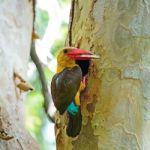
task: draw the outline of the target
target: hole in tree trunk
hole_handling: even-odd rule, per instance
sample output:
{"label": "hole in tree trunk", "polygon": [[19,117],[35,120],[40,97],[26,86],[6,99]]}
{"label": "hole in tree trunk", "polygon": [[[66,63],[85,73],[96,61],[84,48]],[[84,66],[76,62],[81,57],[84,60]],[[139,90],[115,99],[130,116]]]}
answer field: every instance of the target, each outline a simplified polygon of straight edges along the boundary
{"label": "hole in tree trunk", "polygon": [[88,74],[90,64],[90,60],[76,60],[76,65],[77,63],[80,67],[82,71],[82,75],[83,77]]}

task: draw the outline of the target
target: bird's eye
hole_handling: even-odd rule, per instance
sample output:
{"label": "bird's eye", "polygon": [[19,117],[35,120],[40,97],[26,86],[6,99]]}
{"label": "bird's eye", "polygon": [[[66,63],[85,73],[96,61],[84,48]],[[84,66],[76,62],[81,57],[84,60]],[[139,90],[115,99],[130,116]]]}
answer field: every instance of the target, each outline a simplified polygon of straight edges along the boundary
{"label": "bird's eye", "polygon": [[67,53],[69,51],[66,49],[65,48],[64,53]]}

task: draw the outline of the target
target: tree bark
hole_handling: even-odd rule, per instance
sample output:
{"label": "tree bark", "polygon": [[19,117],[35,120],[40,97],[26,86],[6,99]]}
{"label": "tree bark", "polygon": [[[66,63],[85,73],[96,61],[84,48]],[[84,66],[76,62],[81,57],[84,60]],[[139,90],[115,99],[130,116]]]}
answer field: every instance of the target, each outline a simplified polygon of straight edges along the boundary
{"label": "tree bark", "polygon": [[73,0],[69,36],[68,42],[72,46],[83,48],[95,52],[101,56],[100,60],[92,61],[89,73],[88,84],[87,89],[82,98],[82,105],[81,105],[83,120],[82,124],[83,124],[81,132],[77,138],[73,139],[66,136],[65,128],[66,124],[66,116],[61,116],[56,119],[56,130],[57,150],[72,150],[70,149],[78,150],[123,150],[150,150],[150,100],[150,54],[150,2],[147,0],[115,0],[117,1],[109,0],[89,0],[85,1],[81,0]]}
{"label": "tree bark", "polygon": [[[27,65],[30,51],[31,39],[32,30],[33,24],[33,6],[31,0],[2,0],[0,4],[0,63],[0,150],[38,150],[39,148],[33,139],[26,130],[24,126],[24,94],[17,86],[17,84],[22,82],[24,83],[24,79],[26,79]],[[21,76],[23,80],[19,80]],[[16,74],[20,76],[19,77],[16,77]]]}

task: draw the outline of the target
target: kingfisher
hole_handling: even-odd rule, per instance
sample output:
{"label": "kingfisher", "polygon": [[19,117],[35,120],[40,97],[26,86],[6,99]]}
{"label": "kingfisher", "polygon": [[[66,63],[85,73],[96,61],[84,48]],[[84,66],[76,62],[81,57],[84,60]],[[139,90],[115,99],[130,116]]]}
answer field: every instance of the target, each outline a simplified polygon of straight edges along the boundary
{"label": "kingfisher", "polygon": [[61,115],[63,115],[66,110],[68,115],[69,120],[67,125],[66,132],[69,137],[76,137],[80,132],[82,125],[82,119],[80,101],[80,93],[85,89],[87,80],[87,75],[89,70],[90,60],[99,58],[99,56],[92,53],[92,52],[78,48],[72,47],[67,47],[60,50],[57,57],[57,71],[55,75],[53,77],[51,83],[51,92],[53,101],[55,106]]}

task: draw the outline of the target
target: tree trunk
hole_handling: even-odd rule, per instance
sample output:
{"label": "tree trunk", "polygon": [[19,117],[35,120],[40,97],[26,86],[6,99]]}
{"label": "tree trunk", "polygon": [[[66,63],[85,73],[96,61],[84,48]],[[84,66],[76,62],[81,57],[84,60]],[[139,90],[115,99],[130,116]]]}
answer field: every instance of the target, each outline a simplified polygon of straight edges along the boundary
{"label": "tree trunk", "polygon": [[101,56],[100,60],[92,61],[89,73],[88,87],[82,99],[82,108],[83,124],[81,132],[77,138],[73,139],[66,136],[64,125],[66,116],[59,117],[57,125],[56,123],[57,145],[58,150],[92,150],[134,150],[139,149],[150,150],[150,78],[150,2],[147,0],[87,0],[73,0],[72,11],[71,15],[72,15],[68,42],[69,40],[70,45],[93,51]]}
{"label": "tree trunk", "polygon": [[[24,96],[23,92],[18,89],[17,84],[22,82],[19,77],[20,75],[24,79],[26,79],[27,66],[30,50],[31,38],[33,19],[33,14],[32,1],[28,0],[2,0],[0,4],[0,150],[38,150],[39,148],[35,142],[32,138],[28,133],[24,126]],[[15,73],[19,74],[19,76],[15,76]]]}

